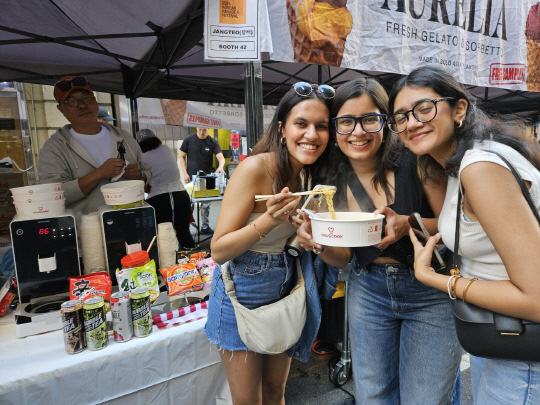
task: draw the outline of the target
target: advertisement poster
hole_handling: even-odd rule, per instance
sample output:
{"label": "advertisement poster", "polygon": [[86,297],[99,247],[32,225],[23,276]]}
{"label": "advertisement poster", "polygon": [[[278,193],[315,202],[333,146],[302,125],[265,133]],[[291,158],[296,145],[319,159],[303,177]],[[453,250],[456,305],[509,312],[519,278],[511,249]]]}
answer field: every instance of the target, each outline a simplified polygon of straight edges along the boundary
{"label": "advertisement poster", "polygon": [[272,60],[299,62],[402,74],[407,74],[415,68],[426,65],[441,65],[453,72],[460,82],[480,86],[494,86],[517,90],[540,91],[540,0],[323,0],[276,0],[267,2],[271,33],[265,32],[265,39],[271,40]]}
{"label": "advertisement poster", "polygon": [[204,43],[205,61],[236,61],[240,62],[255,61],[260,61],[259,20],[259,1],[247,0],[205,0],[205,28]]}
{"label": "advertisement poster", "polygon": [[[237,104],[205,102],[200,102],[181,100],[159,99],[139,98],[138,105],[139,122],[142,124],[155,124],[222,129],[245,131],[246,127],[245,108],[244,104]],[[268,126],[274,114],[276,107],[264,105],[263,110],[264,129]]]}

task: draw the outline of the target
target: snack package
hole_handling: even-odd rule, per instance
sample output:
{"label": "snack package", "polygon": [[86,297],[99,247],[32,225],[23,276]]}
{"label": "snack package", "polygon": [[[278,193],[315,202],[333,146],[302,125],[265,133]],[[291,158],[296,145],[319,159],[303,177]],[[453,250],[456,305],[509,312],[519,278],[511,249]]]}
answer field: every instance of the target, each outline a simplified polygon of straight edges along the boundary
{"label": "snack package", "polygon": [[207,253],[203,251],[199,252],[197,252],[190,255],[190,262],[195,263],[196,263],[200,260],[204,259],[207,257]]}
{"label": "snack package", "polygon": [[211,257],[204,259],[200,260],[196,263],[196,267],[200,274],[201,278],[204,283],[203,290],[209,289],[211,284],[214,270],[216,263]]}
{"label": "snack package", "polygon": [[116,276],[119,288],[119,291],[126,292],[130,292],[139,287],[145,287],[149,288],[150,294],[150,300],[152,304],[156,301],[160,293],[155,263],[154,259],[150,261],[142,266],[125,269],[116,269]]}
{"label": "snack package", "polygon": [[99,296],[103,296],[104,298],[106,310],[110,311],[110,300],[112,285],[111,276],[106,272],[101,271],[77,277],[68,277],[70,288],[70,300],[79,299],[86,300],[92,297]]}
{"label": "snack package", "polygon": [[184,294],[189,292],[202,290],[204,284],[194,263],[186,263],[159,270],[167,285],[169,297],[179,294]]}

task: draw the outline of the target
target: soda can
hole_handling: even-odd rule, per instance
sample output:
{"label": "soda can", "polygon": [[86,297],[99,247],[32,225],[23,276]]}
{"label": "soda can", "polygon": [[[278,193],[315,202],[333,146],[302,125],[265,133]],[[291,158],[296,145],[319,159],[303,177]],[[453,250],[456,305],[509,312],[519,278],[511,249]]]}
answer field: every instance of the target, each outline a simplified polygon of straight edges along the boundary
{"label": "soda can", "polygon": [[151,335],[153,328],[153,320],[151,315],[150,300],[150,290],[146,287],[140,287],[131,291],[131,304],[133,321],[134,335],[137,337],[145,337]]}
{"label": "soda can", "polygon": [[131,340],[133,337],[133,329],[131,305],[130,294],[123,292],[118,292],[111,295],[111,309],[113,321],[113,326],[114,340],[117,342],[125,342]]}
{"label": "soda can", "polygon": [[100,350],[107,346],[109,341],[106,320],[106,311],[104,299],[101,295],[87,299],[84,303],[83,309],[85,330],[87,345],[88,349],[93,350]]}
{"label": "soda can", "polygon": [[83,303],[81,300],[71,300],[61,304],[61,312],[65,349],[68,354],[75,354],[84,351],[87,346],[84,328]]}

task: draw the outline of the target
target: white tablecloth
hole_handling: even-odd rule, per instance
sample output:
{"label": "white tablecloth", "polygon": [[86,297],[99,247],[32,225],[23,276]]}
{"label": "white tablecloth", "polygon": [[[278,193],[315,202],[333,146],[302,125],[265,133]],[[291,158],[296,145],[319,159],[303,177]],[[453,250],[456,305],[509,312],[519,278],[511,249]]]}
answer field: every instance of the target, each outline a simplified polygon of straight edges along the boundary
{"label": "white tablecloth", "polygon": [[209,342],[204,333],[205,319],[167,329],[159,329],[155,326],[152,334],[145,338],[134,338],[129,342],[117,343],[111,336],[109,346],[99,351],[86,350],[78,354],[68,355],[64,348],[63,334],[61,330],[24,338],[15,337],[15,324],[4,319],[0,326],[0,401],[1,405],[14,404],[70,404],[158,404],[220,405],[232,403],[226,377],[216,347]]}

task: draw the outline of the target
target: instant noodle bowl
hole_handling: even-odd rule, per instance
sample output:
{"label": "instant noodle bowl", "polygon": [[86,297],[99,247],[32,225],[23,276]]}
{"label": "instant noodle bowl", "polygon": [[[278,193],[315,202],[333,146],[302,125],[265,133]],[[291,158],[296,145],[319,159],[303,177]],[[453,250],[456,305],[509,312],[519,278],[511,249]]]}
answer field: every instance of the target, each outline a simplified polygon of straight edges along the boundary
{"label": "instant noodle bowl", "polygon": [[63,186],[62,183],[50,183],[48,184],[41,184],[22,187],[11,188],[10,191],[13,196],[28,196],[32,195],[41,194],[55,193],[63,190]]}
{"label": "instant noodle bowl", "polygon": [[64,199],[64,191],[58,191],[58,192],[42,194],[37,194],[25,196],[12,196],[14,204],[19,204],[43,202],[53,201],[60,200]]}
{"label": "instant noodle bowl", "polygon": [[144,181],[140,180],[130,180],[113,183],[111,183],[101,186],[100,190],[103,194],[106,205],[123,205],[138,202],[144,200]]}
{"label": "instant noodle bowl", "polygon": [[344,247],[354,247],[371,246],[380,243],[382,236],[382,227],[384,215],[361,212],[336,212],[336,219],[331,219],[331,214],[328,212],[324,213],[319,213],[311,218],[313,240],[317,243],[322,245]]}
{"label": "instant noodle bowl", "polygon": [[50,217],[63,215],[65,212],[65,198],[58,200],[54,200],[41,202],[31,203],[15,203],[15,208],[19,219],[33,219],[46,218]]}

